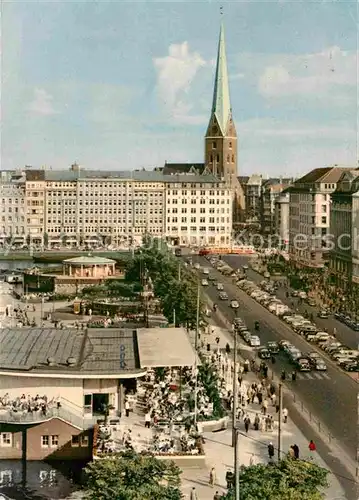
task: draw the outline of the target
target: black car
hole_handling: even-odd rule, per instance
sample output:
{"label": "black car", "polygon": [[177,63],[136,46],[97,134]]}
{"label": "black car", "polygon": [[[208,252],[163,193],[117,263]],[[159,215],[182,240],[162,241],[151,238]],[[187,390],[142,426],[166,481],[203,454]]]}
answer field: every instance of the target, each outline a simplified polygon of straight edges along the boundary
{"label": "black car", "polygon": [[259,358],[264,359],[269,359],[271,358],[271,354],[269,350],[266,348],[261,348],[260,350],[259,348],[258,354]]}
{"label": "black car", "polygon": [[343,369],[348,372],[359,372],[359,363],[357,362],[347,362],[342,365]]}
{"label": "black car", "polygon": [[278,354],[280,350],[278,343],[274,341],[269,341],[268,343],[267,341],[266,347],[272,356],[273,355]]}

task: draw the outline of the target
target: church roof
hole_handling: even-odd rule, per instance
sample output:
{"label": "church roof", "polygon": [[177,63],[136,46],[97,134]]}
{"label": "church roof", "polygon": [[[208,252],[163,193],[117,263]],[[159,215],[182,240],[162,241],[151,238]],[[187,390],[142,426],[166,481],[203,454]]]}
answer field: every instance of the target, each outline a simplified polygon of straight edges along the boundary
{"label": "church roof", "polygon": [[217,62],[215,78],[212,112],[216,118],[223,135],[225,135],[227,126],[231,111],[229,85],[227,65],[224,32],[224,26],[221,24],[217,58]]}
{"label": "church roof", "polygon": [[162,171],[164,175],[180,174],[197,173],[202,174],[205,168],[204,163],[168,163],[166,162],[164,166]]}

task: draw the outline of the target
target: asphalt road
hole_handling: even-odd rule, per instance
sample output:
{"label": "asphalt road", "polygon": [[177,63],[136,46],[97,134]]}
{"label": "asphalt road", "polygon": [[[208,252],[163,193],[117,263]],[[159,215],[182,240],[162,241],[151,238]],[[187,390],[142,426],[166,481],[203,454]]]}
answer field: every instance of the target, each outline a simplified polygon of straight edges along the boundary
{"label": "asphalt road", "polygon": [[[357,434],[357,397],[358,387],[356,382],[338,369],[329,365],[327,372],[323,374],[315,372],[307,374],[298,374],[296,382],[288,382],[289,387],[291,387],[307,409],[321,421],[352,459],[356,458]],[[202,267],[209,267],[213,275],[222,283],[230,299],[234,298],[238,300],[240,304],[238,314],[246,323],[250,331],[254,332],[254,324],[256,320],[260,320],[260,329],[259,334],[262,345],[268,341],[285,339],[289,341],[304,353],[311,350],[310,345],[294,332],[278,318],[272,314],[245,293],[232,284],[230,278],[226,278],[211,267],[206,259],[202,257],[194,257],[194,262],[199,261]],[[214,286],[210,284],[204,291],[212,301],[218,304],[219,310],[231,321],[235,318],[235,312],[230,307],[229,301],[221,301],[218,296],[218,292]],[[288,372],[294,368],[283,355],[279,355],[275,364],[270,366],[278,376],[284,368]]]}
{"label": "asphalt road", "polygon": [[[318,318],[318,309],[310,306],[305,302],[301,303],[299,299],[294,297],[286,298],[286,292],[292,289],[284,287],[280,287],[276,293],[276,294],[284,303],[291,307],[298,309],[300,313],[306,312],[314,316],[316,324],[330,333],[335,333],[338,340],[344,344],[354,349],[358,349],[359,339],[359,332],[356,332],[344,324],[336,320],[333,315],[326,319]],[[239,256],[231,255],[222,257],[225,262],[235,269],[248,264],[249,258]],[[246,273],[249,279],[257,283],[263,281],[263,276],[251,269],[247,269]]]}

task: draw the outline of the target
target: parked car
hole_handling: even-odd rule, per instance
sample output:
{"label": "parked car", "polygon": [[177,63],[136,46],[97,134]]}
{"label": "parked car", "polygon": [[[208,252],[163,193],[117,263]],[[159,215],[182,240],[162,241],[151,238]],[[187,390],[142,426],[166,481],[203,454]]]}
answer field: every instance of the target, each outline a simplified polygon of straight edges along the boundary
{"label": "parked car", "polygon": [[324,319],[328,319],[329,317],[329,315],[327,311],[326,310],[322,310],[318,313],[318,317]]}
{"label": "parked car", "polygon": [[296,364],[299,371],[304,372],[309,372],[311,371],[311,367],[310,363],[308,359],[303,357],[299,357],[296,361]]}
{"label": "parked car", "polygon": [[217,286],[217,290],[219,291],[223,291],[224,289],[224,287],[222,283],[218,283]]}
{"label": "parked car", "polygon": [[201,283],[203,287],[204,286],[208,286],[209,284],[207,280],[208,279],[202,279]]}
{"label": "parked car", "polygon": [[239,307],[239,305],[238,301],[234,300],[232,300],[230,304],[231,308],[236,309],[240,308]]}
{"label": "parked car", "polygon": [[227,293],[223,291],[224,292],[220,292],[219,294],[219,298],[222,300],[228,300],[228,295]]}

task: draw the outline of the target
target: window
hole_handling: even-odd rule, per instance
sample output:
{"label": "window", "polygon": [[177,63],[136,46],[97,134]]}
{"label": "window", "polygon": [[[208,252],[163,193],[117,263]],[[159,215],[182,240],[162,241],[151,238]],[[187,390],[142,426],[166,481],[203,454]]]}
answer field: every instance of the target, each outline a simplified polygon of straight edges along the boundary
{"label": "window", "polygon": [[51,447],[58,447],[59,441],[59,436],[57,435],[52,435],[51,438]]}
{"label": "window", "polygon": [[87,435],[82,435],[81,438],[81,446],[88,446],[89,442],[89,439]]}
{"label": "window", "polygon": [[41,447],[48,447],[49,445],[49,435],[42,435],[41,438]]}
{"label": "window", "polygon": [[212,143],[212,149],[216,149],[216,143],[214,140]]}
{"label": "window", "polygon": [[322,216],[321,221],[322,224],[326,224],[327,222],[327,217],[326,216]]}
{"label": "window", "polygon": [[74,447],[78,447],[80,443],[80,439],[79,435],[72,435],[71,446]]}
{"label": "window", "polygon": [[12,433],[1,433],[0,436],[0,447],[11,447],[12,445]]}
{"label": "window", "polygon": [[326,213],[327,210],[327,206],[326,205],[322,205],[322,212]]}

